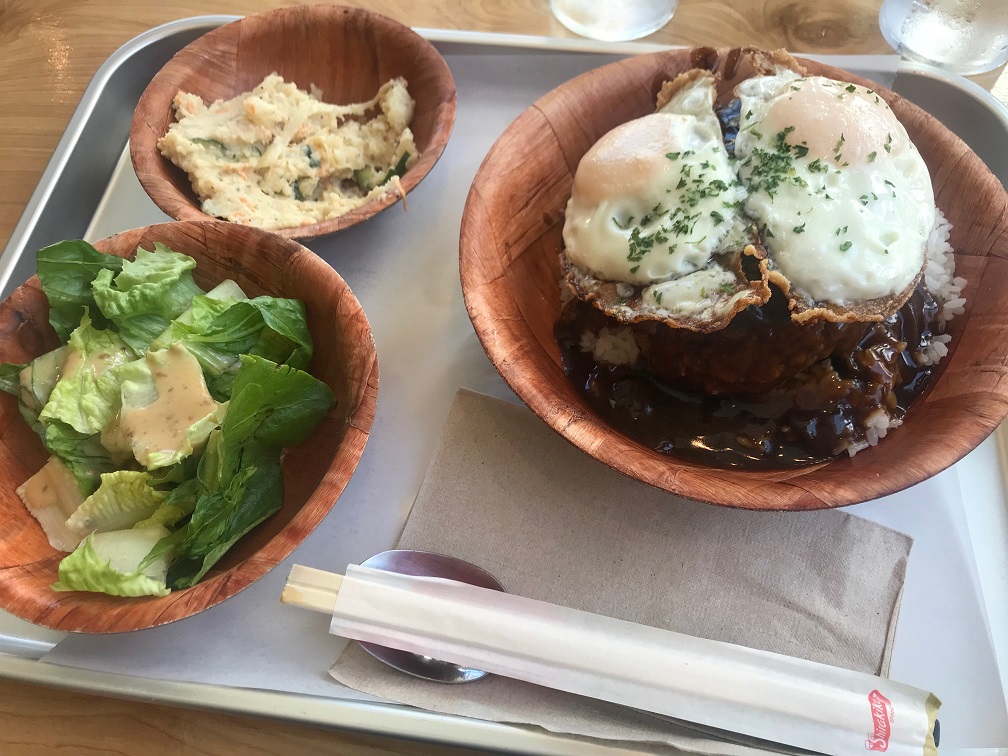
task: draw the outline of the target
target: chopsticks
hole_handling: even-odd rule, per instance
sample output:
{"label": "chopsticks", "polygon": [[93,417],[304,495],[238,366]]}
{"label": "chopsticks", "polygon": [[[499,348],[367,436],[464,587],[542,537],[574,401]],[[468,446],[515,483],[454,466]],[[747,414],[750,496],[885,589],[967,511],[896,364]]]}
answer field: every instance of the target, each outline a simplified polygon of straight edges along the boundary
{"label": "chopsticks", "polygon": [[331,615],[334,610],[336,602],[343,579],[342,575],[336,574],[300,565],[294,565],[281,595],[281,603],[287,604],[309,610]]}

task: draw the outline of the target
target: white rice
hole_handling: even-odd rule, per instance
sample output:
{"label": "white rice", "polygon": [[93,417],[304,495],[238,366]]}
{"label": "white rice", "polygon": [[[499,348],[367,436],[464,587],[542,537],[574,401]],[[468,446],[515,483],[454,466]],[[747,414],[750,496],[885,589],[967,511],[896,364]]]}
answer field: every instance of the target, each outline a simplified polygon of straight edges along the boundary
{"label": "white rice", "polygon": [[847,447],[848,454],[853,457],[857,452],[869,447],[877,445],[878,441],[886,436],[889,430],[902,424],[902,419],[890,416],[886,410],[880,407],[869,416],[864,427],[865,439],[854,442]]}
{"label": "white rice", "polygon": [[[966,284],[966,279],[954,275],[955,264],[952,247],[948,241],[952,227],[940,210],[936,210],[935,225],[926,244],[927,263],[925,269],[925,285],[939,306],[939,327],[944,328],[952,318],[964,312],[965,299],[960,295]],[[930,345],[914,355],[920,365],[936,365],[948,352],[948,345],[952,337],[947,334],[935,335]]]}
{"label": "white rice", "polygon": [[583,331],[579,344],[582,351],[592,353],[594,358],[597,362],[615,365],[631,365],[635,363],[640,353],[639,347],[635,340],[631,329],[625,327],[613,330],[603,327],[597,335],[587,331]]}

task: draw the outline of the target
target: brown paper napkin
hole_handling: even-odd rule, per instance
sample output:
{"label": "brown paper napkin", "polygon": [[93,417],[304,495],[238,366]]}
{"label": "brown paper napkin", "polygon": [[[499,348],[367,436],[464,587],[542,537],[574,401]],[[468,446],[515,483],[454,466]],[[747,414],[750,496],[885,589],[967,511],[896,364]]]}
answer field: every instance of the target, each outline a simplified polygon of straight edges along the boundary
{"label": "brown paper napkin", "polygon": [[[693,635],[791,655],[873,674],[886,674],[911,541],[908,536],[843,512],[762,513],[727,509],[687,501],[621,476],[569,444],[524,408],[461,389],[452,408],[439,445],[397,546],[444,553],[471,561],[494,574],[511,593]],[[451,686],[415,679],[389,669],[351,643],[330,671],[336,680],[356,690],[429,710],[495,721],[533,725],[552,731],[619,741],[666,745],[690,753],[739,754],[765,751],[732,744],[644,713],[518,681],[492,676],[472,684]]]}

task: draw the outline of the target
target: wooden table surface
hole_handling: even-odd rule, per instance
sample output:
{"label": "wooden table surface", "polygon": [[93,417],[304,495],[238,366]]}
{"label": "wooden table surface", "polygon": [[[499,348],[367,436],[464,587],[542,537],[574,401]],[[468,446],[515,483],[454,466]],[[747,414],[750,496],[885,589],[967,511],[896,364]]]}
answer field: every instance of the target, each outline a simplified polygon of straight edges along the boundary
{"label": "wooden table surface", "polygon": [[[84,89],[99,65],[123,43],[155,25],[186,17],[210,14],[246,14],[287,4],[276,0],[165,0],[137,2],[126,0],[0,0],[0,244],[7,242]],[[0,680],[0,754],[68,752],[75,754],[106,753],[337,753],[355,756],[379,753],[416,754],[463,753],[454,749],[244,717],[165,707],[56,690]],[[647,40],[672,44],[758,45],[765,48],[784,47],[800,53],[891,53],[877,26],[879,0],[681,0],[672,22]],[[368,0],[346,4],[369,7],[413,26],[572,37],[549,13],[547,0]],[[1001,72],[997,71],[973,79],[990,90]]]}

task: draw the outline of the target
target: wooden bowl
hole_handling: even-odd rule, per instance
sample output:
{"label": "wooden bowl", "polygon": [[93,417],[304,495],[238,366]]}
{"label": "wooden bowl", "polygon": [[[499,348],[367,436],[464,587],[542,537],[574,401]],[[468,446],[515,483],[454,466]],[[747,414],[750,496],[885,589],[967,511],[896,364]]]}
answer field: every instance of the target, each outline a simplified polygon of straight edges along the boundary
{"label": "wooden bowl", "polygon": [[553,329],[559,314],[559,260],[565,207],[579,160],[596,140],[620,123],[652,112],[660,83],[691,67],[689,49],[634,57],[585,73],[545,95],[516,119],[494,145],[476,175],[462,218],[459,265],[467,310],[482,344],[503,378],[534,412],[566,439],[615,470],[678,495],[715,504],[760,510],[803,510],[847,505],[891,494],[940,472],[974,449],[1008,414],[1008,382],[1005,378],[1008,346],[1008,197],[998,180],[963,142],[927,113],[893,92],[832,67],[802,60],[810,72],[867,85],[883,96],[906,127],[930,169],[938,205],[952,223],[957,275],[966,277],[966,312],[950,322],[951,354],[941,362],[929,391],[912,405],[902,425],[872,448],[821,464],[786,470],[734,470],[693,464],[653,451],[605,425],[563,375]]}
{"label": "wooden bowl", "polygon": [[[178,52],[157,74],[140,97],[130,126],[130,155],[139,181],[158,207],[177,220],[204,220],[213,218],[203,212],[187,175],[159,153],[157,143],[174,121],[172,102],[179,90],[197,94],[206,102],[232,98],[252,89],[273,71],[306,90],[313,84],[321,88],[325,101],[335,103],[363,102],[373,97],[382,84],[400,75],[406,78],[416,106],[411,126],[421,157],[400,180],[405,193],[416,187],[436,163],[447,144],[455,119],[456,95],[453,77],[444,59],[432,45],[409,28],[382,15],[362,9],[322,5],[286,7],[246,17],[205,34]],[[399,201],[400,196],[393,192],[377,197],[346,214],[314,224],[271,230],[288,238],[310,238],[354,226]]]}
{"label": "wooden bowl", "polygon": [[[37,436],[20,417],[14,396],[0,393],[0,608],[33,623],[60,630],[94,633],[120,632],[157,626],[191,616],[238,593],[286,558],[333,507],[358,463],[373,421],[378,387],[378,365],[370,327],[358,301],[342,278],[327,264],[301,245],[261,230],[215,221],[169,223],[128,231],[95,244],[103,252],[129,257],[139,245],[149,250],[158,241],[197,260],[194,278],[205,290],[226,278],[234,279],[250,297],[262,294],[299,298],[305,303],[314,352],[309,371],[332,387],[338,402],[304,443],[286,452],[283,461],[284,499],[281,509],[237,543],[198,585],[162,597],[122,598],[93,593],[52,591],[59,561],[65,554],[54,550],[14,490],[43,465],[48,456]],[[0,304],[0,361],[23,363],[59,345],[48,321],[48,303],[35,276]]]}

